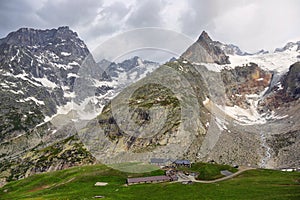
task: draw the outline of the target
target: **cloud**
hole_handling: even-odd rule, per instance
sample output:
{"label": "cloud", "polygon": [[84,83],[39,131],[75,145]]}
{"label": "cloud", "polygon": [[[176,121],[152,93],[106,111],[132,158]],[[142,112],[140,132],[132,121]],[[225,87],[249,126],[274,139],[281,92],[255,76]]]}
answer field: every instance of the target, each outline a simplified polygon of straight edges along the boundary
{"label": "cloud", "polygon": [[0,0],[0,36],[4,37],[10,32],[18,29],[21,27],[30,27],[43,29],[57,27],[63,25],[68,25],[75,31],[79,33],[79,35],[88,45],[92,49],[105,40],[120,33],[136,28],[151,27],[157,27],[164,28],[183,33],[195,40],[204,29],[210,34],[212,38],[223,42],[236,44],[244,50],[253,52],[263,48],[268,50],[272,50],[276,47],[280,47],[290,40],[300,40],[299,30],[298,26],[300,22],[300,2],[297,0],[255,0],[251,1],[237,0],[212,0],[208,1],[204,0],[128,0],[126,1],[116,0],[16,0],[12,1]]}
{"label": "cloud", "polygon": [[161,12],[164,8],[163,3],[164,5],[163,1],[157,0],[158,1],[148,0],[147,0],[137,3],[131,15],[128,19],[126,24],[130,27],[135,28],[140,27],[138,28],[145,27],[160,27],[162,24],[162,20],[163,16],[161,16]]}
{"label": "cloud", "polygon": [[221,1],[223,0],[213,0],[209,1],[203,0],[188,0],[188,6],[186,10],[182,14],[180,18],[179,17],[182,32],[183,32],[191,36],[197,36],[204,30],[211,32],[215,29],[217,25],[214,20],[218,17],[231,12],[231,10],[244,4],[243,1],[237,0]]}
{"label": "cloud", "polygon": [[124,21],[129,12],[131,8],[126,6],[124,3],[120,2],[114,2],[114,3],[108,6],[102,7],[101,11],[96,16],[91,24],[85,28],[85,32],[86,32],[88,37],[96,37],[114,33],[115,32],[122,29],[123,25],[124,25]]}
{"label": "cloud", "polygon": [[[39,17],[35,15],[34,10],[35,9],[32,5],[33,1],[32,2],[24,0],[25,1],[12,1],[0,0],[0,28],[1,26],[0,32],[0,36],[5,36],[10,32],[20,28],[21,27],[38,27],[37,24],[41,23]],[[39,2],[36,2],[36,6],[40,6]]]}
{"label": "cloud", "polygon": [[[142,28],[129,31],[123,33],[111,38],[100,45],[92,52],[94,57],[98,61],[106,59],[114,61],[120,57],[126,58],[131,57],[135,55],[143,55],[142,59],[143,58],[158,61],[165,61],[173,56],[178,57],[182,54],[186,47],[190,45],[193,41],[188,37],[182,34],[173,31],[160,28]],[[155,55],[156,59],[152,56]],[[145,55],[148,53],[149,55]]]}
{"label": "cloud", "polygon": [[78,26],[85,26],[92,22],[95,17],[97,16],[98,10],[102,5],[102,1],[100,0],[94,1],[96,0],[75,0],[77,1],[69,0],[47,0],[40,9],[36,10],[37,15],[48,24],[51,26],[55,25],[57,26],[61,25]]}
{"label": "cloud", "polygon": [[300,22],[300,2],[295,0],[277,1],[266,0],[264,1],[254,1],[249,4],[245,4],[235,8],[228,12],[214,19],[215,27],[213,33],[217,36],[219,40],[226,42],[235,43],[239,45],[243,49],[253,52],[263,48],[269,50],[273,50],[277,47],[280,47],[287,43],[290,39],[295,39],[300,37],[298,25]]}

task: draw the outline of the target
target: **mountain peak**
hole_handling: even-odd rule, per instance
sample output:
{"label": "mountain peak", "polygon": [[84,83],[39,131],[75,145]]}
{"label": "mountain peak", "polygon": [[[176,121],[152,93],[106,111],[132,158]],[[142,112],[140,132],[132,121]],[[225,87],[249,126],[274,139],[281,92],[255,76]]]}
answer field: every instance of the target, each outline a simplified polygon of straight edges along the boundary
{"label": "mountain peak", "polygon": [[67,26],[62,26],[62,27],[50,29],[40,30],[42,29],[25,28],[21,28],[14,32],[9,33],[5,38],[1,39],[1,43],[5,43],[20,46],[41,46],[54,45],[59,43],[59,42],[63,44],[66,41],[71,41],[71,39],[77,43],[78,45],[85,46],[81,40],[78,37],[77,33],[73,31]]}
{"label": "mountain peak", "polygon": [[228,57],[220,47],[221,43],[217,41],[213,41],[209,36],[207,32],[203,31],[197,41],[184,52],[181,57],[191,62],[202,63],[216,63],[221,65],[224,64],[230,64]]}
{"label": "mountain peak", "polygon": [[32,35],[33,34],[40,34],[47,33],[52,32],[50,33],[63,32],[68,32],[72,34],[77,34],[71,30],[68,26],[61,26],[61,27],[49,29],[39,29],[23,27],[18,29],[19,30],[10,33],[7,37],[13,36],[16,35],[23,35],[28,33]]}
{"label": "mountain peak", "polygon": [[197,41],[197,42],[201,41],[205,40],[203,41],[212,42],[213,41],[210,37],[206,31],[202,31],[202,32]]}
{"label": "mountain peak", "polygon": [[62,27],[58,27],[58,30],[70,30],[69,26],[60,26]]}
{"label": "mountain peak", "polygon": [[288,42],[284,47],[280,48],[276,48],[274,52],[276,53],[277,52],[293,51],[300,51],[300,41],[296,41],[298,42]]}

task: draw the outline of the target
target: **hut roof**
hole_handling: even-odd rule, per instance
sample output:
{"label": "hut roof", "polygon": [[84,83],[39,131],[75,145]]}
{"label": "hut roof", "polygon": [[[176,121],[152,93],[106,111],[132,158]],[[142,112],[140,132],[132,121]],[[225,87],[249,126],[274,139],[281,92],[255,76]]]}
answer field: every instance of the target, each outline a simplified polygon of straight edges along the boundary
{"label": "hut roof", "polygon": [[150,177],[146,177],[132,178],[128,178],[127,181],[128,184],[133,183],[147,182],[160,181],[167,181],[171,180],[171,177],[167,176],[152,176]]}
{"label": "hut roof", "polygon": [[175,164],[179,164],[190,165],[191,164],[189,160],[175,160],[174,162]]}

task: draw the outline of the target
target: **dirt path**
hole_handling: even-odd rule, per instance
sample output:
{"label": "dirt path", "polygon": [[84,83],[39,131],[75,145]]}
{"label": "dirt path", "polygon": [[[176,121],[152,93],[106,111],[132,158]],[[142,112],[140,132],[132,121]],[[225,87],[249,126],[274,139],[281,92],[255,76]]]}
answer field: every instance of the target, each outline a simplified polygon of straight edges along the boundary
{"label": "dirt path", "polygon": [[176,182],[191,181],[199,183],[214,183],[230,179],[246,171],[251,170],[256,168],[245,167],[241,167],[238,172],[235,173],[231,175],[223,177],[218,179],[205,181],[206,180],[197,180],[192,176],[185,176],[189,178],[188,180],[186,179],[182,180],[184,179],[180,179]]}

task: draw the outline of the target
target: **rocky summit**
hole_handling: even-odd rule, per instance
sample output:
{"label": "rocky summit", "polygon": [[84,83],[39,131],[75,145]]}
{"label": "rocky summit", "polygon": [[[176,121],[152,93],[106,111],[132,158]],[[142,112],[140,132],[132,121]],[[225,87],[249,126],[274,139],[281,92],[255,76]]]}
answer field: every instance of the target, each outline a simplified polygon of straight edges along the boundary
{"label": "rocky summit", "polygon": [[299,167],[300,154],[299,131],[300,133],[299,112],[300,81],[299,74],[299,42],[291,43],[272,52],[261,51],[254,54],[246,53],[234,45],[213,41],[204,30],[198,40],[193,44],[177,59],[173,58],[163,65],[136,57],[131,58],[118,63],[107,60],[96,60],[76,33],[67,27],[60,27],[56,29],[42,30],[22,28],[0,40],[0,91],[1,107],[0,116],[1,120],[0,129],[0,178],[2,183],[22,178],[37,173],[62,169],[73,166],[91,164],[98,162],[107,163],[137,161],[148,161],[152,157],[179,159],[189,159],[193,161],[214,161],[220,163],[267,168]]}
{"label": "rocky summit", "polygon": [[183,57],[191,62],[200,63],[209,63],[226,64],[230,64],[228,57],[220,47],[219,42],[213,41],[205,31],[204,30],[200,36],[199,36],[198,40],[183,53],[182,57]]}

